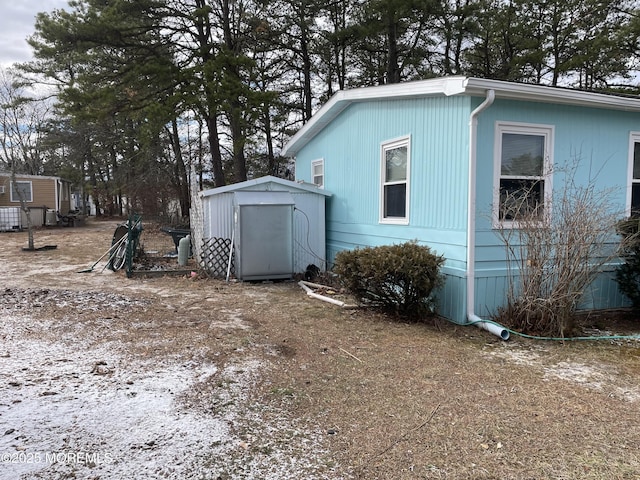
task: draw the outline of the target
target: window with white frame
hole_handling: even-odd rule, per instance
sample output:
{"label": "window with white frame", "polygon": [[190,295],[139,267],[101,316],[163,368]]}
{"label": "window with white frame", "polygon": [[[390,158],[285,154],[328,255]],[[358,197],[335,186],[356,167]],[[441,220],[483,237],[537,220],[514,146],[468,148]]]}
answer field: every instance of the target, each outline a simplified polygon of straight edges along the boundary
{"label": "window with white frame", "polygon": [[312,173],[312,183],[320,188],[324,188],[324,162],[323,158],[318,160],[312,161],[311,165]]}
{"label": "window with white frame", "polygon": [[629,169],[630,187],[628,202],[628,210],[630,215],[634,217],[640,217],[640,132],[632,132],[630,137],[629,160]]}
{"label": "window with white frame", "polygon": [[32,181],[17,181],[15,182],[11,182],[11,195],[10,202],[20,202],[20,194],[22,195],[25,202],[29,203],[33,202]]}
{"label": "window with white frame", "polygon": [[496,126],[495,157],[494,220],[503,224],[516,223],[520,220],[544,219],[550,207],[551,189],[551,172],[553,144],[553,126],[506,123],[498,122]]}
{"label": "window with white frame", "polygon": [[385,223],[399,223],[404,224],[408,223],[409,213],[409,179],[410,157],[410,137],[404,137],[381,144],[381,185],[380,222]]}

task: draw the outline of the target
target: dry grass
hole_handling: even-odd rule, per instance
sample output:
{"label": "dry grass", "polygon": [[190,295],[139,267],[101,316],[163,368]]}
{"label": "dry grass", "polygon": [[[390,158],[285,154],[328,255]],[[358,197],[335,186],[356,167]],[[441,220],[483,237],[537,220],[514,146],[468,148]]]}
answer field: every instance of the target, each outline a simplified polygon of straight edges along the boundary
{"label": "dry grass", "polygon": [[[226,283],[212,279],[192,280],[180,278],[134,279],[112,276],[113,287],[98,283],[90,273],[68,281],[53,272],[36,275],[23,277],[24,283],[54,286],[56,282],[76,282],[75,289],[112,288],[129,295],[139,292],[155,302],[146,315],[154,320],[154,334],[176,339],[172,348],[185,354],[208,346],[211,356],[221,362],[243,355],[256,356],[268,365],[247,402],[256,402],[302,423],[323,437],[327,472],[333,471],[333,478],[382,479],[640,479],[640,429],[636,428],[640,409],[640,342],[545,343],[515,338],[506,343],[474,327],[460,327],[438,319],[410,325],[367,310],[347,310],[307,297],[295,283],[255,284]],[[57,262],[81,257],[89,266],[99,250],[100,231],[88,229],[76,240],[69,229],[44,233],[35,243],[73,243],[74,251],[59,249]],[[212,332],[204,320],[219,311],[236,312],[251,328]],[[163,295],[148,295],[149,285],[157,292],[174,292],[184,298],[167,309]],[[137,351],[139,355],[169,355],[165,341],[160,351]],[[264,435],[281,435],[283,443],[296,436],[275,430]],[[13,255],[15,250],[4,241],[2,255]],[[606,317],[597,319],[600,329],[611,325]],[[15,262],[35,259],[20,252]],[[92,241],[94,246],[84,251],[80,247]],[[613,325],[617,331],[628,325]],[[632,318],[631,328],[640,327]]]}
{"label": "dry grass", "polygon": [[[324,306],[310,306],[294,317],[259,322],[259,328],[271,336],[280,331],[279,340],[295,353],[280,364],[271,381],[296,396],[295,413],[338,433],[331,436],[332,448],[340,464],[351,466],[355,478],[515,478],[636,478],[640,473],[640,460],[636,446],[640,440],[636,424],[639,398],[631,401],[620,395],[627,387],[633,388],[640,369],[639,345],[541,344],[516,339],[507,345],[482,333],[442,323],[416,325],[400,324],[367,312],[350,313]],[[594,366],[611,372],[611,384],[599,388],[544,374],[562,361]],[[512,360],[510,352],[537,351],[535,359],[522,365]]]}

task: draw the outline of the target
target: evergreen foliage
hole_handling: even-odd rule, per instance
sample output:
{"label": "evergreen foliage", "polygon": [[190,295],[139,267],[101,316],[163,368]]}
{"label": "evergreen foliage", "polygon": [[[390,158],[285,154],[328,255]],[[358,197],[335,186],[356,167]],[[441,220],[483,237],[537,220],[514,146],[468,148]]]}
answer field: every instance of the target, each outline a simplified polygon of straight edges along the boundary
{"label": "evergreen foliage", "polygon": [[201,188],[208,178],[215,187],[265,174],[288,177],[290,164],[278,152],[294,132],[311,118],[314,111],[339,89],[397,82],[455,74],[594,90],[636,92],[640,33],[639,8],[628,0],[397,0],[383,1],[339,0],[328,3],[315,0],[136,0],[72,0],[67,8],[37,15],[34,34],[28,39],[36,60],[19,66],[26,79],[53,86],[58,108],[46,131],[50,172],[77,170],[73,177],[87,180],[86,189],[117,214],[128,208],[162,209],[167,200],[154,205],[141,192],[158,191],[180,202],[183,215],[189,210],[188,171],[196,171]]}
{"label": "evergreen foliage", "polygon": [[341,251],[336,256],[334,270],[340,277],[346,288],[359,299],[371,304],[407,317],[418,317],[435,312],[436,305],[433,295],[434,290],[443,285],[444,279],[440,272],[444,258],[433,253],[429,247],[421,245],[414,241],[401,244],[361,248],[350,251]]}

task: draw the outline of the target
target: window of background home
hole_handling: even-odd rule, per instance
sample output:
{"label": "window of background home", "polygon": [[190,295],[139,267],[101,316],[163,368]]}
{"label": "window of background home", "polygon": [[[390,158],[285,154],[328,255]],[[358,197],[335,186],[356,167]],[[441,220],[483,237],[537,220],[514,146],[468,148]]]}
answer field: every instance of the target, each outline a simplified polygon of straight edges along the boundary
{"label": "window of background home", "polygon": [[494,199],[494,218],[501,222],[515,222],[534,219],[542,220],[550,205],[551,183],[550,173],[552,162],[551,156],[553,135],[553,127],[534,125],[497,123],[496,131],[496,160],[495,164],[496,180]]}
{"label": "window of background home", "polygon": [[316,160],[311,163],[312,173],[312,180],[313,184],[314,184],[320,188],[324,188],[324,159],[319,159],[321,160]]}
{"label": "window of background home", "polygon": [[409,181],[410,155],[410,141],[409,136],[382,144],[381,149],[382,170],[381,175],[382,179],[381,192],[381,223],[399,223],[404,224],[408,223],[409,199]]}
{"label": "window of background home", "polygon": [[20,197],[18,192],[22,193],[25,201],[30,203],[33,202],[32,189],[32,181],[17,181],[11,183],[11,195],[10,202],[20,202]]}

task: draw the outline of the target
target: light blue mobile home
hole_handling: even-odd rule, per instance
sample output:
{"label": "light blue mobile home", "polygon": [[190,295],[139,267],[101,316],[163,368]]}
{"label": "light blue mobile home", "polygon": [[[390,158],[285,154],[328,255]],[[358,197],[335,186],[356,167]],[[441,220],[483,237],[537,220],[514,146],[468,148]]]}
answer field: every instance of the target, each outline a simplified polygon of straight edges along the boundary
{"label": "light blue mobile home", "polygon": [[[640,156],[640,99],[557,88],[464,77],[445,78],[342,91],[333,96],[286,145],[283,154],[295,158],[297,179],[321,185],[331,193],[326,212],[326,241],[329,263],[341,249],[397,243],[417,239],[446,257],[446,284],[438,296],[440,313],[451,320],[462,323],[492,314],[505,300],[507,270],[505,249],[497,233],[498,221],[508,225],[509,217],[501,214],[500,192],[524,185],[538,185],[537,194],[545,198],[562,187],[563,177],[552,172],[573,162],[579,165],[575,178],[578,182],[595,182],[597,188],[618,188],[613,207],[628,214],[640,201],[640,182],[636,193],[634,174],[634,151]],[[594,308],[608,308],[626,304],[610,275],[591,289],[589,303]],[[517,161],[527,154],[539,160],[530,162]],[[636,174],[640,174],[640,158],[636,158]]]}

